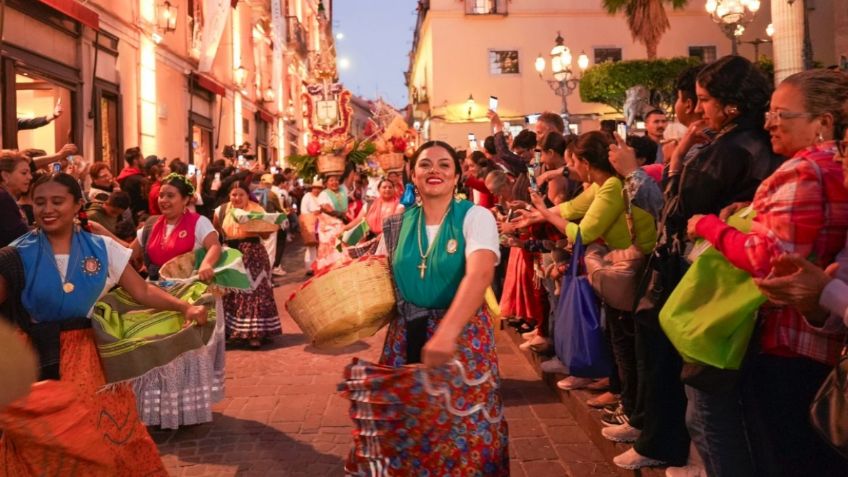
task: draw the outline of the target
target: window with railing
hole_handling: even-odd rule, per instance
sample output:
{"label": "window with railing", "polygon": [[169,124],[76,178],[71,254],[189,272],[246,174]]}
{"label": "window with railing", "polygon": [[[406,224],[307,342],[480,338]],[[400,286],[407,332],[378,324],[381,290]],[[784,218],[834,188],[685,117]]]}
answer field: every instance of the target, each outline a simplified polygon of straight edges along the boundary
{"label": "window with railing", "polygon": [[465,13],[468,15],[507,15],[507,0],[465,0]]}

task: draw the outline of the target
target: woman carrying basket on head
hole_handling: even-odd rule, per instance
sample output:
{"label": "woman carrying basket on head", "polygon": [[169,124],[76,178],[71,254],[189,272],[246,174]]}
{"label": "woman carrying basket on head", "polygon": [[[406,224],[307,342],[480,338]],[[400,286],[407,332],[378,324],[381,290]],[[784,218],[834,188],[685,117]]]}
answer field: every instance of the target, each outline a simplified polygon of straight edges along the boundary
{"label": "woman carrying basket on head", "polygon": [[0,427],[5,431],[0,443],[0,462],[6,475],[167,476],[155,445],[137,415],[134,395],[129,385],[121,383],[104,388],[106,382],[89,317],[94,304],[117,283],[139,303],[156,309],[182,312],[187,320],[206,323],[207,309],[179,300],[145,281],[130,267],[126,267],[132,252],[107,237],[94,235],[85,230],[88,221],[81,217],[79,226],[74,223],[83,206],[83,194],[78,182],[70,175],[61,173],[41,176],[31,189],[37,228],[0,250],[0,303],[3,313],[27,335],[39,354],[41,380],[52,380],[33,386],[30,397],[12,403],[0,413]]}
{"label": "woman carrying basket on head", "polygon": [[[187,352],[165,366],[134,380],[133,384],[137,399],[140,417],[147,426],[158,425],[164,428],[175,429],[180,426],[197,424],[212,421],[212,404],[223,399],[224,371],[224,353],[223,320],[217,320],[215,334],[212,341],[205,347]],[[137,232],[137,238],[131,245],[134,256],[143,255],[150,280],[160,280],[159,270],[166,262],[180,255],[200,249],[206,249],[206,254],[199,268],[199,279],[209,282],[214,276],[213,267],[221,255],[221,247],[216,230],[209,219],[187,209],[188,205],[194,194],[194,186],[185,176],[173,173],[163,179],[159,188],[158,205],[162,215],[150,217],[144,227]]]}
{"label": "woman carrying basket on head", "polygon": [[[390,445],[389,455],[375,455],[372,448],[364,448],[364,433],[359,433],[345,469],[348,475],[362,476],[373,475],[378,467],[386,470],[388,475],[471,475],[504,476],[509,474],[507,425],[503,417],[493,325],[482,308],[485,290],[490,285],[499,256],[498,232],[494,218],[488,210],[453,196],[461,175],[461,166],[455,150],[443,142],[431,141],[422,145],[412,159],[412,180],[421,196],[421,204],[384,221],[383,240],[378,253],[387,252],[398,295],[399,316],[390,323],[380,363],[396,368],[420,362],[433,371],[445,365],[456,367],[468,387],[453,388],[449,403],[436,411],[438,418],[428,419],[401,412],[399,420],[385,422],[381,435],[404,435],[408,437]],[[373,387],[368,394],[374,403],[385,397],[402,405],[418,400],[428,386],[382,386],[378,380],[358,384]],[[386,445],[376,436],[378,448]]]}
{"label": "woman carrying basket on head", "polygon": [[229,201],[215,209],[214,224],[223,234],[227,246],[240,251],[252,285],[252,290],[248,292],[233,291],[226,294],[223,299],[223,305],[226,322],[226,336],[228,340],[247,340],[251,348],[259,348],[264,340],[282,334],[281,325],[273,293],[273,286],[271,280],[271,266],[269,256],[260,239],[271,235],[267,233],[256,233],[247,231],[244,226],[236,221],[233,210],[238,209],[248,212],[265,212],[258,203],[250,201],[248,186],[240,182],[235,182],[230,186]]}

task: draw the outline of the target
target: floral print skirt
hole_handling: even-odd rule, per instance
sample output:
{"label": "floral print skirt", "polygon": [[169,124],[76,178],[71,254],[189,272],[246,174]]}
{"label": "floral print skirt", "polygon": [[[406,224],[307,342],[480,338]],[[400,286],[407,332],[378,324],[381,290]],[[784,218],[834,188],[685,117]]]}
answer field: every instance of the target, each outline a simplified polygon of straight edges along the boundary
{"label": "floral print skirt", "polygon": [[241,242],[239,248],[252,285],[252,290],[248,292],[229,292],[223,298],[223,304],[226,323],[226,339],[257,339],[275,336],[282,334],[281,324],[274,296],[272,281],[271,266],[268,253],[261,243]]}
{"label": "floral print skirt", "polygon": [[[347,476],[496,476],[509,476],[508,428],[504,417],[493,328],[488,316],[480,311],[466,326],[460,338],[456,363],[429,370],[419,365],[406,365],[406,321],[397,317],[390,326],[379,365],[356,360],[345,369],[345,380],[339,387],[342,395],[351,400],[351,416],[355,425],[353,446],[345,467]],[[428,321],[428,338],[432,335],[440,319],[431,317]]]}

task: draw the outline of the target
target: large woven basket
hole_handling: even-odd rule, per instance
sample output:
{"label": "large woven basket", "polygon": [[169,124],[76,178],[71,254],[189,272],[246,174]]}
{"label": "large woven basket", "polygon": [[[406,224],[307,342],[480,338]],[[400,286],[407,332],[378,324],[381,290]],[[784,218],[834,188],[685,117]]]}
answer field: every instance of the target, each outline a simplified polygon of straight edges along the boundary
{"label": "large woven basket", "polygon": [[191,251],[173,258],[165,263],[159,270],[159,276],[163,279],[168,280],[189,278],[193,275],[195,260],[195,252]]}
{"label": "large woven basket", "polygon": [[404,155],[401,153],[384,153],[376,156],[376,161],[382,170],[386,172],[402,170],[404,167]]}
{"label": "large woven basket", "polygon": [[316,347],[326,348],[343,347],[374,334],[395,316],[396,304],[394,290],[387,258],[369,256],[329,271],[310,280],[289,298],[285,306],[293,319]]}
{"label": "large woven basket", "polygon": [[280,230],[280,226],[276,224],[262,220],[250,220],[246,222],[239,224],[239,227],[242,231],[250,233],[272,233]]}
{"label": "large woven basket", "polygon": [[345,169],[345,157],[334,155],[320,155],[317,160],[316,165],[318,172],[322,174],[343,173]]}

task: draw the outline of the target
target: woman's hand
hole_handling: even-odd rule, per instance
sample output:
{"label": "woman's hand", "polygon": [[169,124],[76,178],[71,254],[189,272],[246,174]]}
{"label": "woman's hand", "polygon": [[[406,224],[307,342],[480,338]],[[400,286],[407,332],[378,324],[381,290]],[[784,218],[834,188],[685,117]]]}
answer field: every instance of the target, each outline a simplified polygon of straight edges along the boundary
{"label": "woman's hand", "polygon": [[197,326],[201,326],[207,324],[207,311],[206,307],[198,305],[188,305],[183,313],[185,317],[187,323],[194,322]]}
{"label": "woman's hand", "polygon": [[518,228],[514,223],[510,222],[497,222],[498,232],[501,234],[511,234],[515,232]]}
{"label": "woman's hand", "polygon": [[198,276],[201,281],[208,283],[212,281],[214,277],[215,273],[213,269],[210,265],[203,263],[200,267],[198,271]]}
{"label": "woman's hand", "polygon": [[820,325],[815,318],[820,318],[822,322],[827,318],[827,314],[818,313],[820,296],[828,283],[835,277],[839,264],[835,263],[823,270],[797,254],[785,254],[772,260],[772,272],[768,277],[754,280],[764,295],[774,304],[794,307],[803,314],[814,324]]}
{"label": "woman's hand", "polygon": [[540,223],[545,221],[544,217],[541,212],[535,209],[530,210],[516,210],[515,212],[516,218],[511,223],[517,228],[525,228],[535,224]]}
{"label": "woman's hand", "polygon": [[448,336],[443,333],[439,333],[438,329],[422,348],[422,363],[426,366],[430,368],[441,366],[448,363],[454,359],[457,351],[456,339]]}
{"label": "woman's hand", "polygon": [[542,211],[547,211],[547,206],[544,201],[544,199],[538,192],[531,188],[529,191],[532,204],[537,210]]}
{"label": "woman's hand", "polygon": [[521,209],[528,210],[530,209],[530,205],[526,202],[521,200],[514,200],[508,202],[508,206],[512,209],[517,209],[515,210]]}
{"label": "woman's hand", "polygon": [[691,217],[688,222],[687,227],[687,234],[690,239],[694,240],[700,237],[697,231],[697,223],[705,216],[702,214],[696,214]]}
{"label": "woman's hand", "polygon": [[540,186],[545,183],[554,179],[562,175],[562,170],[563,172],[564,167],[540,173],[537,178],[537,182]]}
{"label": "woman's hand", "polygon": [[626,177],[639,167],[634,149],[627,145],[626,141],[616,133],[613,133],[617,143],[609,146],[609,160],[611,164],[621,176]]}

